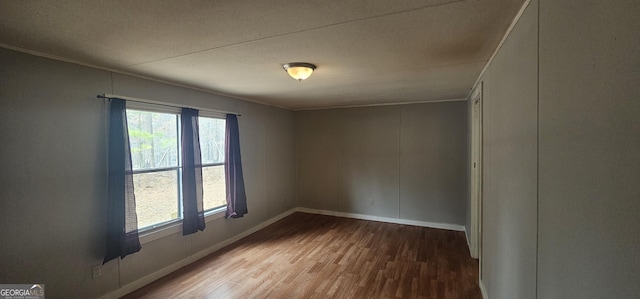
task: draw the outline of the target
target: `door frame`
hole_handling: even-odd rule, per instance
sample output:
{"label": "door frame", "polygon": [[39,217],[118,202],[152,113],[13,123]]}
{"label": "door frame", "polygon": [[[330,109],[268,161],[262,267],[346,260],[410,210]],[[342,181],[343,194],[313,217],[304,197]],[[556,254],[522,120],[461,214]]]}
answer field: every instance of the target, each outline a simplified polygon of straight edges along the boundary
{"label": "door frame", "polygon": [[482,149],[483,139],[482,135],[483,105],[483,82],[481,81],[475,88],[471,94],[470,101],[471,99],[471,161],[470,165],[471,173],[470,208],[471,208],[470,215],[471,221],[470,228],[471,232],[470,243],[470,252],[472,257],[479,259],[480,271],[481,276],[482,262],[481,256],[482,254]]}

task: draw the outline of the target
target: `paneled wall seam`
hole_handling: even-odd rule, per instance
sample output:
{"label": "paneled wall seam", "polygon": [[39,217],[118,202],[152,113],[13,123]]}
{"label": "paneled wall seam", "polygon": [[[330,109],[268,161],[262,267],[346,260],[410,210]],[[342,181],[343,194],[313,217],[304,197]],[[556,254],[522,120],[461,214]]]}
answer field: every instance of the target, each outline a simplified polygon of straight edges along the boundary
{"label": "paneled wall seam", "polygon": [[401,170],[402,150],[401,152],[402,132],[402,108],[398,108],[398,138],[397,142],[398,154],[398,163],[397,167],[398,181],[398,199],[397,218],[400,219],[401,215],[402,193],[402,189]]}
{"label": "paneled wall seam", "polygon": [[535,294],[534,298],[538,298],[539,264],[538,266],[539,256],[539,237],[540,231],[539,227],[540,219],[540,202],[539,198],[540,192],[540,1],[538,0],[536,29],[537,37],[537,65],[536,100],[536,105],[537,109],[536,114],[536,183],[536,236],[535,273]]}

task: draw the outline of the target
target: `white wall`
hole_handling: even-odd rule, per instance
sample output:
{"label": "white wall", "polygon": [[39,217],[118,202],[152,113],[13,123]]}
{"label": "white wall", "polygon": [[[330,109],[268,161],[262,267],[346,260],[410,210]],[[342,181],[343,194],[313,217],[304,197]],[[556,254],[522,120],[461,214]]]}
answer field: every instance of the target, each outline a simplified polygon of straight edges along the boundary
{"label": "white wall", "polygon": [[640,298],[640,3],[636,0],[596,1],[540,0],[540,133],[539,140],[540,151],[538,285],[538,298]]}
{"label": "white wall", "polygon": [[449,224],[461,226],[465,224],[466,172],[467,130],[466,102],[454,102],[308,111],[296,111],[297,197],[301,207],[409,220]]}
{"label": "white wall", "polygon": [[[203,92],[82,66],[0,49],[0,160],[0,278],[1,283],[45,283],[48,298],[88,298],[100,296],[221,242],[295,206],[294,198],[294,152],[293,115],[290,111],[227,98]],[[91,267],[101,264],[105,249],[106,201],[106,116],[104,102],[95,98],[102,92],[242,113],[239,119],[243,163],[249,210],[244,218],[228,220],[220,219],[208,223],[206,231],[183,237],[180,232],[145,244],[140,252],[108,263],[103,268],[103,276],[97,279],[91,278]]]}

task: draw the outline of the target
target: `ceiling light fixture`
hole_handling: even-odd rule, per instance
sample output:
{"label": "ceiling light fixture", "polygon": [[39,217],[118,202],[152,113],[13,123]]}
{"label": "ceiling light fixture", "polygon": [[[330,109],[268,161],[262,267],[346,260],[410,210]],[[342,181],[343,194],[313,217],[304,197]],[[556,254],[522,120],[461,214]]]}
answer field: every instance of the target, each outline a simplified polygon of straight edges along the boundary
{"label": "ceiling light fixture", "polygon": [[295,62],[293,63],[288,63],[283,65],[284,70],[294,79],[300,81],[307,79],[313,72],[316,68],[316,66],[312,64],[308,63]]}

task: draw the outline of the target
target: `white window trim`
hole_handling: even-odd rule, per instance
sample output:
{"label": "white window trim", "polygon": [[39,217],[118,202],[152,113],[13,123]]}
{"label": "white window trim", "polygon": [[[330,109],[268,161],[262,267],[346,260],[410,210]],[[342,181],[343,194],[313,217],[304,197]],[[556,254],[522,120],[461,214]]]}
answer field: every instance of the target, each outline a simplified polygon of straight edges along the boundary
{"label": "white window trim", "polygon": [[212,118],[216,118],[225,120],[226,118],[226,114],[221,112],[214,111],[200,110],[199,112],[199,116],[203,117]]}
{"label": "white window trim", "polygon": [[159,104],[155,104],[139,102],[126,101],[126,108],[129,109],[140,110],[152,112],[165,113],[169,113],[181,115],[181,109],[177,107],[160,105]]}

